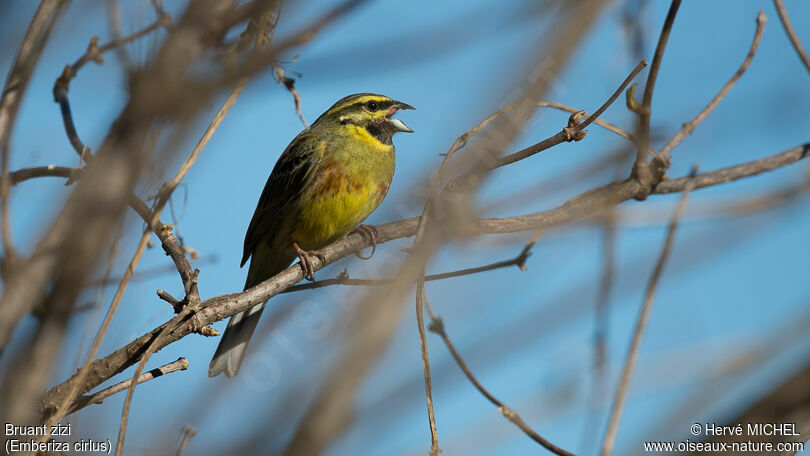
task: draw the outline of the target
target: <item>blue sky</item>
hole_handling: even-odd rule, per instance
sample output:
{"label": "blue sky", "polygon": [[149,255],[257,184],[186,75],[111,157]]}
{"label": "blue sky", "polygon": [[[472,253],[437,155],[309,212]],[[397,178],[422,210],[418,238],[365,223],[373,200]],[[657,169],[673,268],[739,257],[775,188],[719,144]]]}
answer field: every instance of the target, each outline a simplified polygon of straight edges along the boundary
{"label": "blue sky", "polygon": [[[742,218],[691,218],[688,210],[657,294],[617,444],[617,454],[638,453],[645,439],[686,440],[690,423],[728,419],[810,359],[807,269],[809,254],[807,197]],[[365,5],[303,47],[286,70],[298,73],[303,114],[310,122],[335,101],[350,92],[380,92],[417,107],[399,115],[417,133],[396,136],[397,170],[389,197],[368,221],[373,224],[418,215],[423,203],[418,187],[457,136],[498,108],[555,16],[554,7],[530,15],[532,2],[398,2],[382,0]],[[449,335],[481,381],[541,434],[569,451],[592,455],[604,431],[606,401],[589,411],[595,304],[601,270],[601,232],[590,226],[552,230],[539,241],[524,273],[515,268],[428,284],[430,302],[447,323]],[[207,366],[218,340],[191,336],[154,355],[151,368],[185,355],[192,368],[140,386],[135,393],[126,448],[132,454],[171,454],[183,423],[198,428],[189,454],[226,448],[240,441],[240,425],[264,426],[267,452],[282,449],[337,352],[349,304],[363,295],[357,289],[337,288],[279,296],[270,307],[290,310],[290,316],[270,333],[267,314],[251,349],[254,368],[233,380],[206,378]],[[683,2],[662,67],[653,104],[653,130],[659,146],[709,101],[742,62],[753,36],[757,11],[762,7],[770,20],[752,66],[711,116],[674,153],[670,177],[684,175],[695,162],[705,171],[763,157],[807,142],[810,83],[769,1]],[[267,74],[253,79],[176,194],[177,232],[209,262],[200,263],[200,291],[204,298],[240,290],[246,271],[238,268],[244,232],[269,171],[286,145],[301,129],[290,95]],[[394,339],[356,397],[357,420],[326,454],[424,455],[429,439],[413,307],[409,301]],[[65,137],[50,87],[63,66],[82,53],[91,34],[109,38],[102,2],[74,2],[56,28],[28,90],[12,144],[11,169],[48,164],[75,166],[77,159]],[[537,448],[466,382],[438,338],[429,337],[438,428],[445,455],[536,454]],[[591,111],[605,100],[636,63],[619,24],[625,2],[614,2],[604,12],[546,98]],[[609,391],[612,395],[648,277],[663,242],[667,214],[655,221],[622,225],[617,236],[617,263],[608,334]],[[480,207],[577,169],[621,146],[623,140],[594,126],[583,142],[562,145],[495,172],[480,192]],[[111,54],[103,66],[87,65],[71,85],[71,102],[80,135],[91,148],[97,148],[124,102],[126,82]],[[157,287],[181,295],[178,277],[169,274],[132,283],[101,349],[105,354],[168,319],[171,310],[154,296]],[[15,240],[26,249],[34,245],[68,191],[60,181],[40,179],[17,187],[11,203]],[[441,250],[428,267],[436,272],[484,264],[516,255],[531,233],[459,241]],[[786,188],[807,177],[807,165],[802,162],[765,175],[694,193],[690,207],[723,207],[759,193]],[[613,165],[590,178],[523,193],[518,203],[490,208],[481,216],[517,215],[546,209],[616,176]],[[87,436],[115,439],[123,398],[120,394],[69,419]],[[331,278],[347,266],[353,277],[375,277],[393,270],[409,240],[382,245],[371,262],[347,260],[318,273]],[[510,150],[517,150],[559,131],[568,115],[540,110]],[[315,1],[285,8],[277,35],[289,34],[337,2]],[[54,383],[72,373],[87,313],[76,318],[62,349],[65,362],[54,369]],[[645,10],[645,58],[650,59],[669,2],[651,2]],[[148,1],[123,2],[124,28],[133,29],[153,21]],[[131,213],[113,276],[122,272],[142,225]],[[801,39],[810,44],[810,3],[786,1]],[[669,212],[678,196],[652,196],[648,201],[623,203],[623,210]],[[10,12],[20,18],[14,31],[3,32],[16,44],[35,6],[21,1]],[[602,117],[631,130],[634,119],[619,100]],[[183,147],[189,150],[218,106],[215,100]],[[143,269],[170,263],[157,247],[144,256]],[[127,49],[146,58],[154,43],[150,38]],[[153,175],[138,191],[151,195],[162,179]],[[11,57],[6,44],[0,64],[8,68]],[[103,295],[107,307],[114,288]]]}

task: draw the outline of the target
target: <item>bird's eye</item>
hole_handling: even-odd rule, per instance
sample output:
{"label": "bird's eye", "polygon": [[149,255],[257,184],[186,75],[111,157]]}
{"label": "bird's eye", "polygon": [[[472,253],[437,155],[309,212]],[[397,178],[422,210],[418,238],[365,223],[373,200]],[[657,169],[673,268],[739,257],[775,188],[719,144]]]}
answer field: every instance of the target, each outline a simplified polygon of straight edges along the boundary
{"label": "bird's eye", "polygon": [[379,108],[379,106],[377,102],[372,100],[373,101],[368,101],[366,104],[366,108],[370,111],[377,111]]}

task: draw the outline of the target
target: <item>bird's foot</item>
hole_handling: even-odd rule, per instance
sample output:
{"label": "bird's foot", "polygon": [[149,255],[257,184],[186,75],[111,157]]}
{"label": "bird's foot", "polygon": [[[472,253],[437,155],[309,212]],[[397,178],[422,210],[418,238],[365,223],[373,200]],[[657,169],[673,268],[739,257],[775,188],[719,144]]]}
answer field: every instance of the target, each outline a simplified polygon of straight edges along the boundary
{"label": "bird's foot", "polygon": [[310,281],[315,281],[314,272],[314,268],[311,260],[311,256],[315,256],[322,262],[326,262],[324,254],[319,251],[315,250],[306,251],[300,248],[296,242],[292,242],[292,246],[298,256],[302,270],[303,270],[304,278]]}
{"label": "bird's foot", "polygon": [[360,251],[355,253],[357,257],[364,260],[368,260],[373,256],[376,251],[377,241],[377,231],[375,227],[370,225],[361,224],[356,227],[350,234],[357,233],[361,235],[363,239],[370,243],[372,248],[372,252],[367,256],[363,256]]}

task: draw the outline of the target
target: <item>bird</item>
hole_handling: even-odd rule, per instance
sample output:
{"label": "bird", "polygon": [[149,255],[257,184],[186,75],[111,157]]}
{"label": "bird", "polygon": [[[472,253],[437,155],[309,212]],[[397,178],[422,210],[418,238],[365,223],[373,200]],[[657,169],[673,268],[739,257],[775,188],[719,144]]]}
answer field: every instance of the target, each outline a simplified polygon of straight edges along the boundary
{"label": "bird", "polygon": [[[395,152],[392,139],[396,132],[414,132],[399,119],[392,118],[397,111],[415,109],[407,104],[375,93],[358,93],[340,99],[293,139],[276,162],[266,182],[245,235],[241,267],[250,259],[244,290],[251,288],[284,270],[298,257],[305,279],[314,281],[314,271],[310,256],[323,258],[318,250],[354,232],[359,232],[372,246],[376,246],[376,229],[361,223],[380,205],[388,191],[395,171]],[[267,301],[231,317],[209,366],[209,378],[223,373],[230,378],[235,377],[245,356],[247,346]]]}

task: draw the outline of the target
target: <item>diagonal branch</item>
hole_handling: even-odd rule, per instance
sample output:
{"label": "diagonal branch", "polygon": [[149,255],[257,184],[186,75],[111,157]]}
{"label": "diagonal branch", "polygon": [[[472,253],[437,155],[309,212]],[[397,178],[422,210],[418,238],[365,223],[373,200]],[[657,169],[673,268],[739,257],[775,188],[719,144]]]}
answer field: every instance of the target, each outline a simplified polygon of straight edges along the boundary
{"label": "diagonal branch", "polygon": [[[506,166],[529,157],[564,142],[578,141],[584,138],[584,129],[597,119],[618,97],[641,70],[648,65],[646,61],[641,61],[631,72],[612,95],[592,114],[580,123],[578,121],[585,112],[580,110],[572,115],[569,125],[556,134],[540,142],[516,152],[499,158],[489,169],[493,169]],[[459,182],[458,178],[450,182]]]}
{"label": "diagonal branch", "polygon": [[795,50],[809,72],[810,72],[810,58],[798,37],[791,23],[787,12],[782,0],[774,0],[774,4],[784,28]]}
{"label": "diagonal branch", "polygon": [[439,317],[433,317],[430,325],[429,330],[439,335],[442,339],[456,362],[464,374],[477,390],[498,408],[499,412],[522,431],[535,441],[553,453],[562,456],[573,456],[573,454],[553,444],[541,436],[524,421],[517,412],[510,408],[493,395],[479,382],[456,349],[446,332],[443,320]]}
{"label": "diagonal branch", "polygon": [[767,20],[764,12],[760,11],[757,16],[756,21],[756,29],[752,44],[742,64],[726,84],[722,87],[720,91],[703,110],[699,112],[697,116],[683,125],[661,150],[660,154],[668,158],[671,151],[681,143],[686,137],[692,133],[695,129],[715,108],[737,82],[747,69],[751,63],[759,45]]}
{"label": "diagonal branch", "polygon": [[654,193],[663,194],[685,191],[691,183],[697,189],[730,182],[741,178],[753,176],[780,168],[810,156],[810,143],[806,143],[780,153],[754,161],[703,173],[696,176],[688,176],[680,178],[664,180],[656,186]]}

